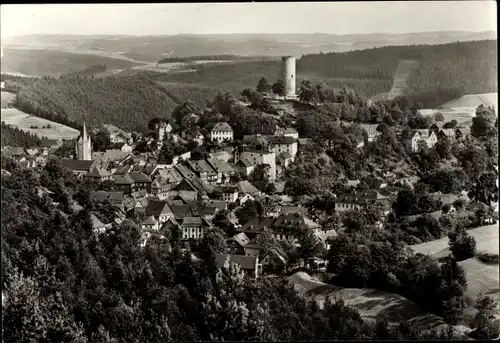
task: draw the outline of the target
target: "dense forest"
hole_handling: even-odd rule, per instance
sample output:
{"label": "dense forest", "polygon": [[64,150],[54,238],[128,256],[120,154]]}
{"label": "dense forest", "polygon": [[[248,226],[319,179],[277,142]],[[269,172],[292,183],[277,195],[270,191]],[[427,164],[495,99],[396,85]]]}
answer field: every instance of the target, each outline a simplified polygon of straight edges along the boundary
{"label": "dense forest", "polygon": [[[443,95],[443,90],[458,89],[464,94],[493,92],[497,91],[496,80],[496,41],[491,40],[435,45],[393,46],[347,52],[305,55],[297,60],[297,81],[308,79],[315,81],[320,79],[332,87],[348,86],[360,94],[367,97],[390,91],[400,60],[415,60],[421,64],[410,76],[408,93],[418,97],[423,92],[426,99],[430,97],[429,93],[441,90],[440,99],[451,100]],[[261,76],[273,81],[279,78],[281,66],[279,61],[266,61],[264,62],[246,62],[225,65],[189,66],[197,71],[163,75],[158,78],[168,81],[214,85],[238,93],[243,89],[255,84]]]}
{"label": "dense forest", "polygon": [[24,78],[12,79],[5,83],[9,87],[17,89],[15,107],[27,113],[35,115],[76,128],[80,126],[82,121],[86,121],[90,126],[98,126],[108,122],[124,129],[140,131],[145,129],[149,120],[154,117],[168,118],[176,106],[191,99],[201,107],[209,99],[213,98],[217,91],[204,86],[160,83],[137,76],[129,77],[112,77],[100,78],[78,77],[28,79]]}
{"label": "dense forest", "polygon": [[0,147],[8,146],[19,147],[24,147],[26,148],[34,146],[40,146],[41,140],[38,136],[32,134],[6,124],[2,120],[1,125],[1,132],[0,136],[1,142]]}
{"label": "dense forest", "polygon": [[[11,174],[2,178],[2,292],[4,297],[2,312],[3,342],[22,342],[30,340],[41,342],[192,341],[258,341],[388,339],[451,339],[453,330],[440,333],[425,331],[406,321],[391,325],[383,315],[374,322],[364,321],[356,310],[347,306],[341,301],[327,301],[325,306],[301,298],[284,277],[245,279],[236,265],[219,268],[214,264],[214,253],[223,250],[224,241],[216,230],[207,233],[201,243],[201,259],[193,260],[190,253],[182,253],[178,235],[174,232],[163,240],[153,238],[142,248],[140,228],[129,219],[103,234],[93,234],[90,213],[112,220],[113,212],[110,203],[98,204],[88,200],[89,185],[80,182],[56,160],[50,160],[45,167],[36,171],[21,168],[13,159],[3,158],[2,165]],[[397,277],[417,272],[411,261],[421,259],[415,256],[408,261]],[[443,276],[460,269],[452,262],[441,268]],[[84,207],[76,211],[72,205],[75,199]],[[431,275],[423,278],[429,287],[433,286]],[[462,274],[455,274],[454,279],[460,279]],[[430,266],[429,273],[437,267]],[[339,254],[348,250],[340,249]]]}

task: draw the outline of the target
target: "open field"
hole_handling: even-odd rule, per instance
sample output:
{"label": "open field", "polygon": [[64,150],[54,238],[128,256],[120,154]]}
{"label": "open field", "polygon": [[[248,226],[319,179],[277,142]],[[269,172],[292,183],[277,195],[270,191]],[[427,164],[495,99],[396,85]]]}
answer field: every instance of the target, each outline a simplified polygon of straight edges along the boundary
{"label": "open field", "polygon": [[[59,140],[64,139],[74,139],[78,137],[79,133],[77,130],[45,119],[29,115],[14,108],[6,108],[8,109],[1,108],[1,120],[7,124],[20,129],[34,134],[41,137],[45,136],[49,139],[55,139]],[[41,128],[48,125],[49,125],[50,123],[50,128]],[[39,128],[31,128],[31,126],[36,126]]]}
{"label": "open field", "polygon": [[493,106],[498,110],[498,94],[496,91],[495,93],[471,94],[465,95],[457,99],[452,100],[440,106],[440,108],[464,108],[471,107],[476,108],[482,104],[486,106]]}
{"label": "open field", "polygon": [[[458,263],[465,269],[467,277],[468,287],[466,294],[470,300],[475,299],[479,293],[483,293],[487,295],[493,295],[497,296],[500,286],[500,268],[499,264],[487,264],[482,262],[475,257]],[[477,254],[486,254],[499,255],[499,228],[498,224],[494,224],[473,229],[467,232],[475,238],[477,243],[476,250]],[[410,246],[416,253],[428,254],[437,259],[447,256],[450,253],[448,245],[448,237],[437,240]]]}
{"label": "open field", "polygon": [[345,304],[354,308],[366,319],[373,319],[382,314],[387,315],[389,321],[394,323],[398,322],[399,316],[408,321],[413,322],[424,330],[435,328],[444,324],[441,318],[423,311],[418,305],[399,295],[390,293],[383,292],[368,288],[363,289],[353,288],[344,288],[323,283],[311,278],[307,273],[299,272],[289,277],[289,281],[293,283],[295,288],[301,296],[311,299],[314,298],[322,305],[327,295],[332,299],[342,299]]}
{"label": "open field", "polygon": [[[478,252],[484,252],[494,254],[499,254],[499,227],[497,223],[493,225],[490,225],[468,230],[468,233],[476,239]],[[415,253],[419,253],[431,255],[437,254],[448,248],[448,238],[447,237],[432,241],[410,246],[410,247]]]}

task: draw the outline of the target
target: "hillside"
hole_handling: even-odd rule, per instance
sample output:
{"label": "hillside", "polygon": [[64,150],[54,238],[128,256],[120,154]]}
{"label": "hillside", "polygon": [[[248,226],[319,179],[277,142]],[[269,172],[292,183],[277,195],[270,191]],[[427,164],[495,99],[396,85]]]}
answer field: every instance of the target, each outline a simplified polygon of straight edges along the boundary
{"label": "hillside", "polygon": [[364,319],[374,320],[378,316],[383,315],[387,316],[389,322],[396,323],[402,319],[417,326],[421,330],[441,329],[447,326],[441,318],[425,312],[416,304],[399,295],[390,293],[383,292],[368,288],[361,289],[355,288],[344,288],[324,283],[314,279],[304,272],[298,272],[287,279],[293,284],[299,295],[308,299],[315,299],[321,304],[323,304],[327,295],[331,300],[342,299],[346,305],[356,309]]}
{"label": "hillside", "polygon": [[204,55],[220,55],[229,54],[245,56],[271,56],[315,54],[322,52],[341,52],[392,45],[439,44],[461,41],[496,39],[496,32],[489,32],[435,32],[399,34],[362,34],[346,35],[324,34],[319,33],[311,34],[228,34],[152,36],[134,36],[118,35],[112,36],[78,35],[38,35],[11,37],[2,38],[2,45],[7,48],[49,49],[75,53],[104,53],[112,55],[117,58],[124,57],[146,62],[154,62],[167,57],[184,57]]}
{"label": "hillside", "polygon": [[83,71],[92,66],[97,65],[105,65],[108,70],[130,68],[140,64],[136,62],[93,54],[73,53],[60,51],[21,49],[12,49],[4,48],[4,56],[2,57],[1,70],[2,73],[19,73],[31,76],[56,76]]}
{"label": "hillside", "polygon": [[1,124],[0,141],[0,147],[8,146],[17,147],[24,147],[26,148],[34,146],[40,146],[41,142],[40,138],[32,134],[10,126],[6,124],[2,120]]}
{"label": "hillside", "polygon": [[[93,126],[108,123],[116,125],[125,129],[141,131],[146,127],[149,120],[154,117],[169,118],[174,108],[179,104],[191,100],[199,106],[203,107],[208,99],[213,99],[218,89],[189,84],[165,83],[159,83],[140,76],[118,77],[97,78],[29,79],[17,94],[17,107],[23,111],[70,125],[74,127],[80,125],[82,121],[86,121],[88,125]],[[58,118],[51,118],[52,113],[57,113]]]}
{"label": "hillside", "polygon": [[[483,293],[487,295],[496,295],[500,286],[500,267],[498,263],[488,264],[480,261],[477,256],[458,263],[465,269],[467,278],[468,285],[467,294],[470,299],[474,299],[479,293]],[[499,255],[499,229],[498,224],[494,224],[473,229],[468,231],[469,235],[475,238],[477,243],[476,250],[477,254],[482,254]],[[416,245],[410,246],[412,250],[416,253],[428,254],[437,259],[448,256],[450,252],[447,237],[441,239]]]}
{"label": "hillside", "polygon": [[[314,81],[321,80],[333,87],[347,86],[367,97],[391,91],[401,60],[411,60],[412,67],[405,73],[403,83],[407,93],[424,102],[424,106],[433,107],[466,93],[484,93],[496,91],[496,41],[475,41],[438,45],[392,46],[338,53],[325,53],[305,55],[297,60],[297,81],[307,78]],[[184,72],[179,72],[158,76],[161,80],[170,82],[193,83],[215,86],[233,91],[237,93],[248,87],[254,87],[262,76],[273,82],[280,77],[281,66],[279,61],[268,61],[256,62],[247,62],[210,65],[193,65],[184,68]],[[451,59],[455,62],[450,63],[450,55],[457,56]],[[392,93],[399,96],[401,92]],[[455,54],[458,49],[461,54]],[[394,85],[400,87],[399,82]]]}

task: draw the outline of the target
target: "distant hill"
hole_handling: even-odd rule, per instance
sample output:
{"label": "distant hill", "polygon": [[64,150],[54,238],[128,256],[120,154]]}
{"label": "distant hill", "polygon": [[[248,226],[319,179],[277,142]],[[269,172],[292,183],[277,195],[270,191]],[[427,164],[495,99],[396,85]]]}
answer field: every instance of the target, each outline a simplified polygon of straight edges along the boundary
{"label": "distant hill", "polygon": [[223,55],[228,54],[244,56],[272,56],[293,55],[298,56],[315,53],[340,52],[392,45],[439,44],[461,41],[496,39],[496,32],[488,31],[486,32],[436,32],[397,34],[387,34],[379,33],[360,35],[306,34],[239,34],[217,35],[183,35],[161,36],[84,36],[58,35],[44,35],[9,37],[2,38],[2,46],[9,48],[49,49],[77,53],[106,52],[131,58],[139,61],[154,62],[166,57],[185,57],[203,55]]}
{"label": "distant hill", "polygon": [[131,68],[140,64],[136,62],[93,54],[73,53],[60,51],[4,48],[4,54],[0,65],[2,73],[20,73],[31,76],[58,76],[73,73],[81,72],[92,66],[99,65],[105,65],[109,69],[122,69]]}

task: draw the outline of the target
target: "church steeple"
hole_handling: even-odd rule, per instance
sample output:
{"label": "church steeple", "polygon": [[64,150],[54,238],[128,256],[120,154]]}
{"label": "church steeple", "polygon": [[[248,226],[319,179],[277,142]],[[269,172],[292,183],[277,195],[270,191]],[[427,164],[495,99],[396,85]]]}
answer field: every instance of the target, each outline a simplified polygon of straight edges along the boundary
{"label": "church steeple", "polygon": [[91,140],[87,133],[85,122],[83,122],[82,132],[81,133],[79,138],[77,142],[77,159],[82,160],[91,160]]}

